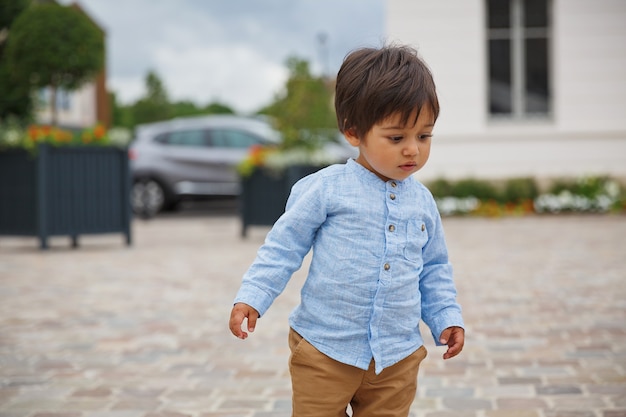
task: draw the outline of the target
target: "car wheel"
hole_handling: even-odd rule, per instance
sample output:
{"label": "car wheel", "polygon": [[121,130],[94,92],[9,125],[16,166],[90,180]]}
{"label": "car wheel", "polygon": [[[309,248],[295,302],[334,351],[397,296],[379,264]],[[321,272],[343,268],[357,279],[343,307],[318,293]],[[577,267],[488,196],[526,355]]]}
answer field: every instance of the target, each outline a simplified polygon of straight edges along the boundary
{"label": "car wheel", "polygon": [[161,185],[156,181],[151,179],[136,181],[133,185],[131,195],[131,201],[133,212],[144,217],[152,217],[162,210],[165,204],[165,191]]}

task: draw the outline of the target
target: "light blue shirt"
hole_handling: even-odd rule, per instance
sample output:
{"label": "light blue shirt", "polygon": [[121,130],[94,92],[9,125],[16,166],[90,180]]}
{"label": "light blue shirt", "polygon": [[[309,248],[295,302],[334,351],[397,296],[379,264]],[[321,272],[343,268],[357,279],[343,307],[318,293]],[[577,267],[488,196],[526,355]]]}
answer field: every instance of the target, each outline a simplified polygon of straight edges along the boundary
{"label": "light blue shirt", "polygon": [[464,326],[455,288],[440,216],[431,193],[412,176],[402,181],[384,181],[352,159],[345,164],[330,166],[302,179],[293,186],[285,211],[268,234],[253,263],[245,275],[235,301],[251,305],[262,316],[285,287],[294,272],[298,270],[308,252],[313,250],[308,276],[301,291],[301,301],[289,317],[290,326],[321,352],[337,361],[367,370],[373,357],[377,373],[407,357],[424,343],[418,324],[422,319],[429,327],[437,344],[441,331],[452,326]]}

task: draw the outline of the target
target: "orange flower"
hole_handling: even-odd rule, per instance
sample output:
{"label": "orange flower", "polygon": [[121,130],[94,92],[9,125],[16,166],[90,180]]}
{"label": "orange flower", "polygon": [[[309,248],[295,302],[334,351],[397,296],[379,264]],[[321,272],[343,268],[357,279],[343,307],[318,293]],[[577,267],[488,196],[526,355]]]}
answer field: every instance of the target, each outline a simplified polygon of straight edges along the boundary
{"label": "orange flower", "polygon": [[532,213],[535,211],[534,207],[534,203],[532,199],[527,199],[522,202],[522,205],[524,213]]}
{"label": "orange flower", "polygon": [[28,135],[31,140],[36,140],[38,135],[38,131],[37,126],[32,125],[28,127]]}
{"label": "orange flower", "polygon": [[259,145],[253,145],[250,149],[250,159],[251,161],[254,166],[258,166],[262,165],[264,160],[265,154],[263,147]]}
{"label": "orange flower", "polygon": [[54,141],[56,142],[60,141],[62,134],[60,130],[58,129],[54,129],[51,131],[51,135]]}
{"label": "orange flower", "polygon": [[61,143],[68,143],[71,141],[72,137],[71,133],[66,131],[58,130],[56,140]]}
{"label": "orange flower", "polygon": [[508,212],[513,212],[516,210],[517,206],[518,205],[514,202],[509,201],[511,202],[505,202],[505,210]]}
{"label": "orange flower", "polygon": [[95,139],[100,140],[98,139],[103,139],[106,133],[105,127],[100,124],[99,124],[94,127],[93,132]]}

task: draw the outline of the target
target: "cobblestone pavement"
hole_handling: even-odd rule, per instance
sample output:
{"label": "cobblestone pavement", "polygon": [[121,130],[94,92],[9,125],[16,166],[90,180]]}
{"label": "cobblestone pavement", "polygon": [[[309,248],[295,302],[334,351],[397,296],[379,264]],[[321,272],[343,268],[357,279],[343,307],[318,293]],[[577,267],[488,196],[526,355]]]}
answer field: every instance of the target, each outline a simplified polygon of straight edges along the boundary
{"label": "cobblestone pavement", "polygon": [[[211,216],[169,216],[133,223],[135,244],[128,249],[119,235],[82,236],[79,249],[71,249],[68,238],[53,238],[49,251],[40,251],[36,239],[0,237],[0,417],[282,417],[290,415],[290,385],[287,367],[287,315],[296,303],[304,274],[298,273],[246,342],[230,336],[227,325],[231,301],[268,228],[252,227],[246,240],[241,238],[239,220],[233,215]],[[429,356],[422,365],[419,390],[411,415],[434,417],[626,417],[626,216],[592,215],[490,219],[480,218],[446,218],[444,223],[467,325],[467,343],[462,355],[444,363],[441,350],[428,341]]]}

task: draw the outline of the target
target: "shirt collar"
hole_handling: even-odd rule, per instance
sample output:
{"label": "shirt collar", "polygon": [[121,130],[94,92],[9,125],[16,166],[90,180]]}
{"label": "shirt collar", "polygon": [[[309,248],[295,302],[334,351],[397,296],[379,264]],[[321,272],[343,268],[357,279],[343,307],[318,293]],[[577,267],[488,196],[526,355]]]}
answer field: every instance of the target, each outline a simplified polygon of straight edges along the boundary
{"label": "shirt collar", "polygon": [[363,166],[357,162],[352,158],[348,159],[346,164],[349,171],[355,173],[360,179],[368,184],[379,187],[389,183],[394,182],[400,187],[414,180],[411,175],[404,180],[391,180],[384,182],[374,173]]}

